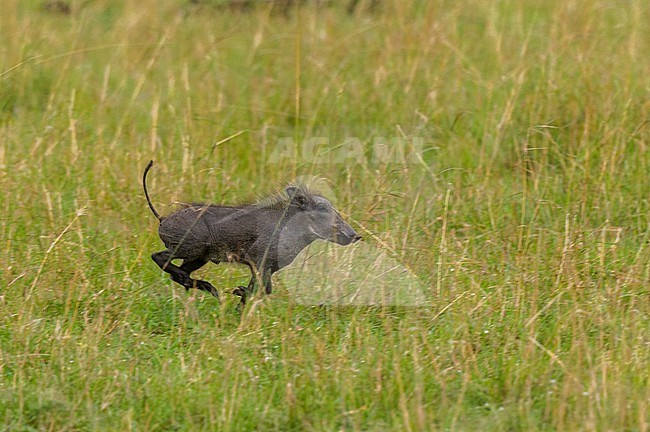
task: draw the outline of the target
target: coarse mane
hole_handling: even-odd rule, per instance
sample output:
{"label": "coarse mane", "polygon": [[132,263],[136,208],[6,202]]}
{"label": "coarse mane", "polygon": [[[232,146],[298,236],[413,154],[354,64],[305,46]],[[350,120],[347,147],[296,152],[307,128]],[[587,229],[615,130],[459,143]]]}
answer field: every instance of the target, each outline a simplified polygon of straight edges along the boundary
{"label": "coarse mane", "polygon": [[258,208],[273,209],[283,209],[287,207],[290,201],[289,197],[286,191],[287,187],[296,187],[309,199],[315,196],[322,196],[319,192],[310,188],[302,182],[295,182],[286,185],[282,188],[277,189],[269,194],[261,195],[257,195],[241,203],[241,205],[248,206],[253,206]]}
{"label": "coarse mane", "polygon": [[250,207],[279,210],[287,207],[290,200],[285,188],[292,187],[296,187],[309,199],[314,196],[318,196],[322,197],[321,193],[307,186],[301,182],[293,182],[285,185],[283,188],[278,188],[274,191],[270,193],[262,195],[260,194],[254,195],[249,198],[234,204],[223,204],[192,202],[174,202],[181,208],[189,208],[218,207],[227,208]]}

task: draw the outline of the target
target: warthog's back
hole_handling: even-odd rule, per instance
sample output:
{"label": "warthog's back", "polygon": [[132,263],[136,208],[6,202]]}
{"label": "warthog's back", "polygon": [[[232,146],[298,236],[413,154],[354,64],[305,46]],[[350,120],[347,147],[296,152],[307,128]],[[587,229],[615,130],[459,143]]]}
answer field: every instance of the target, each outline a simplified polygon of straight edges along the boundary
{"label": "warthog's back", "polygon": [[[260,224],[266,225],[268,217],[268,212],[252,207],[202,206],[197,205],[184,208],[170,215],[161,222],[158,233],[168,249],[173,250],[175,255],[189,257],[206,257],[214,261],[223,261],[230,260],[230,254],[239,255],[247,252],[258,237],[261,229]],[[261,214],[265,214],[265,218],[260,218]]]}

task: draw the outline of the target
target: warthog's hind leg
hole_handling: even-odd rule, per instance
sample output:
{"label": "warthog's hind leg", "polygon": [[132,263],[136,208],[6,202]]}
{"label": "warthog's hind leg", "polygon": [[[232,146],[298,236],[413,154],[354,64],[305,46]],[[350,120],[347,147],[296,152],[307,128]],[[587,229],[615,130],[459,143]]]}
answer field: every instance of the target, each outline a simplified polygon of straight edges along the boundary
{"label": "warthog's hind leg", "polygon": [[208,292],[217,298],[219,298],[217,290],[208,282],[201,280],[195,280],[191,278],[190,273],[195,270],[205,265],[206,261],[200,260],[193,260],[189,261],[185,260],[181,266],[179,267],[171,263],[173,256],[172,252],[168,250],[153,253],[151,257],[159,267],[170,275],[171,279],[186,288],[186,290],[193,288]]}

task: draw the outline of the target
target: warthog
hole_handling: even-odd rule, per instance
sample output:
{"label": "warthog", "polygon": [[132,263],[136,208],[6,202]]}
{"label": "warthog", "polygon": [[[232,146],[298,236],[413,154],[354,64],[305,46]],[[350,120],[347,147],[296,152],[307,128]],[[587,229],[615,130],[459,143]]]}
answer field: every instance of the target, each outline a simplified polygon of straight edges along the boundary
{"label": "warthog", "polygon": [[[239,286],[231,292],[241,297],[242,305],[255,292],[258,281],[262,283],[267,294],[272,294],[272,274],[289,265],[302,250],[314,241],[320,239],[343,245],[351,244],[361,239],[352,227],[344,221],[329,200],[299,184],[288,186],[284,191],[253,202],[234,206],[197,204],[186,204],[179,210],[165,217],[160,216],[152,204],[146,186],[146,176],[154,162],[150,161],[143,173],[143,189],[150,209],[160,222],[158,233],[167,249],[152,254],[152,259],[161,269],[170,274],[172,280],[188,289],[196,288],[210,293],[218,298],[218,292],[208,281],[191,279],[191,273],[210,261],[214,263],[233,262],[247,265],[251,271],[251,278],[247,287]],[[171,262],[176,259],[184,260],[179,267]]]}

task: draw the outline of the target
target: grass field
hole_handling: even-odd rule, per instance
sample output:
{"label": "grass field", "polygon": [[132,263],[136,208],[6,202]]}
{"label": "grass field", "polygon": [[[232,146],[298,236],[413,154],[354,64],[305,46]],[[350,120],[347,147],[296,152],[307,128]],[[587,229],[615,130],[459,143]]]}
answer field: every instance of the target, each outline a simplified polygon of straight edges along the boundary
{"label": "grass field", "polygon": [[[383,1],[374,13],[362,6],[351,16],[343,5],[305,5],[285,15],[261,6],[245,12],[185,1],[73,1],[71,14],[44,10],[40,1],[3,0],[0,18],[0,239],[5,250],[0,271],[0,431],[304,430],[309,431],[531,430],[650,431],[650,43],[650,10],[644,0]],[[224,293],[222,302],[172,283],[148,256],[162,248],[140,187],[141,172],[151,158],[157,162],[150,176],[150,190],[158,210],[171,211],[173,201],[233,202],[271,190],[299,176],[324,177],[338,207],[365,238],[364,247],[399,263],[424,285],[425,305],[315,306],[295,301],[291,284],[277,279],[275,293],[238,311],[235,298]],[[198,273],[222,291],[246,281],[246,268],[210,265]],[[403,143],[407,158],[377,159],[372,151],[378,136]],[[327,139],[315,154],[305,144],[315,137]],[[362,143],[362,152],[345,158],[349,142]],[[271,157],[280,143],[297,143],[280,157]],[[339,260],[352,248],[337,248]]]}

